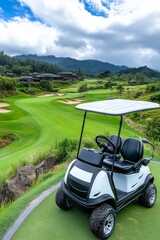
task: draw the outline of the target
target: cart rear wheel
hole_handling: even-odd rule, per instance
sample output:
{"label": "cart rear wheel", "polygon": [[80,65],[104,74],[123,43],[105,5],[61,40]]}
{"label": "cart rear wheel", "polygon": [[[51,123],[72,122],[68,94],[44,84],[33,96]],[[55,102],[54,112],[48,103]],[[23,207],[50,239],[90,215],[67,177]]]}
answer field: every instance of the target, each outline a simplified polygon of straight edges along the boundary
{"label": "cart rear wheel", "polygon": [[145,189],[143,194],[139,197],[139,202],[144,206],[149,208],[153,207],[154,203],[155,205],[157,194],[157,190],[155,184],[151,183],[149,183]]}
{"label": "cart rear wheel", "polygon": [[115,225],[116,217],[114,209],[111,206],[107,204],[104,204],[94,210],[91,215],[90,220],[90,228],[93,233],[98,237],[101,239],[105,239],[109,237],[113,233]]}
{"label": "cart rear wheel", "polygon": [[71,203],[70,205],[67,199],[65,194],[64,193],[62,189],[62,187],[60,187],[57,192],[56,195],[55,201],[56,201],[57,206],[63,210],[70,210],[68,209],[72,208],[72,207]]}

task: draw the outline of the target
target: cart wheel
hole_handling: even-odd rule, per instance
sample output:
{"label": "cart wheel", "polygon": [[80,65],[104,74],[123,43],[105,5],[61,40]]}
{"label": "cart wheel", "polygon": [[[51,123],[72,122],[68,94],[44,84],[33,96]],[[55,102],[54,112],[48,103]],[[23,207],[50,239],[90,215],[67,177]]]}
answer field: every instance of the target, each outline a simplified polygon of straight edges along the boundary
{"label": "cart wheel", "polygon": [[94,210],[91,215],[90,220],[90,228],[93,233],[99,238],[101,239],[105,239],[109,237],[113,232],[115,225],[116,218],[115,211],[111,206],[107,204],[104,204]]}
{"label": "cart wheel", "polygon": [[61,187],[60,187],[57,192],[56,195],[55,201],[56,201],[57,206],[63,210],[68,210],[73,207],[71,206],[73,205],[69,204],[69,203],[66,197],[66,196],[63,191]]}
{"label": "cart wheel", "polygon": [[140,203],[144,206],[149,208],[153,207],[153,206],[155,203],[157,195],[157,190],[155,184],[151,183],[149,183],[145,189],[143,193],[138,199]]}

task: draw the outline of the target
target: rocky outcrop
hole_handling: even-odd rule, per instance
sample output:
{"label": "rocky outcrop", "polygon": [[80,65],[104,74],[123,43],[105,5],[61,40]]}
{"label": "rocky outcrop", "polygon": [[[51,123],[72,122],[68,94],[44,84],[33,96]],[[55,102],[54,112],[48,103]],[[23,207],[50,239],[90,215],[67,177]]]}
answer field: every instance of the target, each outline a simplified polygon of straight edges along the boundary
{"label": "rocky outcrop", "polygon": [[0,206],[2,202],[5,204],[7,204],[13,201],[18,198],[24,193],[28,190],[28,188],[32,186],[32,185],[37,179],[39,174],[47,173],[48,171],[52,169],[56,162],[56,158],[55,156],[51,156],[47,158],[35,167],[33,165],[29,164],[23,167],[18,167],[16,170],[15,174],[11,179],[6,181],[2,187],[0,187]]}
{"label": "rocky outcrop", "polygon": [[6,203],[8,203],[16,199],[22,195],[22,194],[28,190],[28,189],[33,183],[37,178],[37,175],[35,169],[32,165],[27,165],[24,167],[17,167],[15,175],[11,179],[6,181],[2,188],[1,194],[2,196],[2,201]]}
{"label": "rocky outcrop", "polygon": [[55,156],[51,156],[49,157],[36,166],[35,171],[36,169],[37,175],[41,174],[46,173],[50,170],[52,169],[56,162],[56,158]]}

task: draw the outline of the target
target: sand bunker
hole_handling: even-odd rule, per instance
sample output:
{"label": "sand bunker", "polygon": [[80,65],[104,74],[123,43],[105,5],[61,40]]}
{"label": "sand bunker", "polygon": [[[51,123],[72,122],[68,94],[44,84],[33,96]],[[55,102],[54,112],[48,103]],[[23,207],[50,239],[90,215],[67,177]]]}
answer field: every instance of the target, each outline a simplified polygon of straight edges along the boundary
{"label": "sand bunker", "polygon": [[65,104],[77,104],[82,102],[83,100],[84,99],[77,98],[75,99],[67,100],[63,101],[65,100],[59,100],[57,101]]}
{"label": "sand bunker", "polygon": [[4,102],[0,102],[0,107],[4,107],[9,106],[9,104]]}
{"label": "sand bunker", "polygon": [[37,96],[38,97],[48,97],[55,96],[55,94],[43,94],[45,95]]}
{"label": "sand bunker", "polygon": [[4,113],[11,112],[11,110],[3,108],[0,108],[0,113]]}
{"label": "sand bunker", "polygon": [[6,113],[11,111],[11,110],[3,108],[4,107],[10,106],[9,105],[9,104],[4,102],[0,102],[0,113]]}
{"label": "sand bunker", "polygon": [[46,94],[39,96],[36,97],[45,97],[58,96],[63,96],[65,94],[58,93],[54,94],[55,93],[50,94]]}

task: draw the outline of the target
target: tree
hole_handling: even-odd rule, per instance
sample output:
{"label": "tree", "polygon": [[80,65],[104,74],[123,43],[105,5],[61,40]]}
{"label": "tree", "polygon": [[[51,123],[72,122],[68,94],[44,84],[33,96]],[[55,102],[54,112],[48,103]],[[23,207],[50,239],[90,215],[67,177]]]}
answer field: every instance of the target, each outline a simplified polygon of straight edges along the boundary
{"label": "tree", "polygon": [[121,84],[120,84],[116,86],[116,88],[119,94],[119,96],[121,96],[124,89],[123,85]]}
{"label": "tree", "polygon": [[40,85],[41,89],[52,92],[53,88],[53,87],[51,82],[46,80],[42,80],[41,82],[40,80]]}
{"label": "tree", "polygon": [[147,118],[146,121],[146,126],[145,131],[147,136],[150,138],[155,140],[160,141],[160,118],[156,117],[151,117],[153,118]]}
{"label": "tree", "polygon": [[81,85],[78,89],[78,92],[84,92],[88,91],[88,89],[87,84],[85,84]]}

